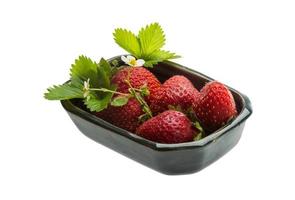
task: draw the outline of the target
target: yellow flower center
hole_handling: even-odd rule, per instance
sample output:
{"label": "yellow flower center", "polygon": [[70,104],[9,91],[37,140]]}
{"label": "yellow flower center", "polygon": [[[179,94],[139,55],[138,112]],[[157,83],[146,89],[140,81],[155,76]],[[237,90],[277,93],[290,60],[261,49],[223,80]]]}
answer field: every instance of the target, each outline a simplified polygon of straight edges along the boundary
{"label": "yellow flower center", "polygon": [[136,64],[136,59],[132,59],[131,61],[130,59],[130,65],[135,66]]}

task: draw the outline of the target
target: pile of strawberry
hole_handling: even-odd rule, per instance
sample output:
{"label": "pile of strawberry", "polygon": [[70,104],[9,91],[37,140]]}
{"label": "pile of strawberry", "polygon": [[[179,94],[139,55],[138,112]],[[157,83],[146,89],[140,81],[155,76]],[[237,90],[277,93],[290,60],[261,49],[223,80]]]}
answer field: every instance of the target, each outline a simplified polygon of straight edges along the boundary
{"label": "pile of strawberry", "polygon": [[143,137],[149,140],[161,143],[177,143],[188,142],[199,139],[215,131],[223,126],[230,120],[236,116],[237,112],[234,99],[230,91],[221,83],[215,81],[207,83],[199,92],[194,86],[190,80],[183,76],[179,75],[172,76],[162,84],[148,69],[158,64],[156,67],[161,67],[160,63],[166,60],[178,58],[179,56],[174,53],[162,49],[166,41],[164,32],[158,23],[153,23],[140,29],[137,35],[128,30],[120,28],[116,29],[113,34],[115,42],[132,56],[122,56],[121,59],[126,65],[118,66],[119,61],[111,63],[102,58],[98,63],[85,56],[79,56],[71,66],[70,73],[70,81],[64,84],[58,85],[54,85],[48,89],[44,96],[47,100],[58,100],[81,99],[88,110],[97,116],[119,127]]}
{"label": "pile of strawberry", "polygon": [[[139,90],[144,84],[148,89],[150,94],[144,98],[152,111],[153,117],[142,123],[139,117],[144,114],[141,104],[134,98],[130,98],[127,104],[119,107],[111,106],[104,110],[96,113],[97,116],[117,126],[150,140],[161,143],[179,143],[192,141],[196,138],[200,138],[199,134],[210,133],[222,127],[237,114],[235,102],[231,93],[225,85],[215,81],[207,83],[200,91],[196,89],[190,80],[183,76],[177,75],[171,77],[162,84],[150,71],[143,67],[138,67],[124,66],[112,77],[111,82],[117,86],[117,91],[124,93],[128,92],[129,87],[126,81],[128,75],[131,86]],[[196,121],[200,123],[203,130],[199,126],[195,126]]]}

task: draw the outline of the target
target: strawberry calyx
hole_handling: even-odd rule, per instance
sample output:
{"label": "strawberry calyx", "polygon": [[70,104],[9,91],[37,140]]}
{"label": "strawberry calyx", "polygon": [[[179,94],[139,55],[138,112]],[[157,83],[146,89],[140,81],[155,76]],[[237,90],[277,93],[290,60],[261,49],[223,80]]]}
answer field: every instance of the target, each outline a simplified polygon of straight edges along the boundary
{"label": "strawberry calyx", "polygon": [[193,127],[196,129],[195,134],[195,136],[193,140],[196,141],[202,139],[205,133],[204,130],[199,122],[196,117],[194,112],[192,108],[190,108],[184,111],[180,105],[175,106],[171,105],[168,105],[168,109],[178,111],[184,113],[192,122]]}
{"label": "strawberry calyx", "polygon": [[200,138],[201,140],[204,134],[204,130],[198,121],[194,121],[196,122],[193,122],[193,127],[197,129],[196,134],[193,140],[196,141],[200,140]]}
{"label": "strawberry calyx", "polygon": [[173,110],[181,112],[186,114],[186,113],[182,108],[180,105],[175,106],[173,105],[169,105],[167,106],[169,110]]}

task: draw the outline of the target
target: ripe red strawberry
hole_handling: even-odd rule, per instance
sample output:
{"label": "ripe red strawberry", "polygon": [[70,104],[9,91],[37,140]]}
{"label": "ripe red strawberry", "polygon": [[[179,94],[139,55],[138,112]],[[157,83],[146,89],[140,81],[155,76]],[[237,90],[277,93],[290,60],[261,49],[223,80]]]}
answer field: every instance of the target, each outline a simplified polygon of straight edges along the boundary
{"label": "ripe red strawberry", "polygon": [[163,143],[179,143],[193,141],[195,131],[194,130],[191,122],[183,113],[176,111],[168,110],[150,119],[145,122],[138,128],[136,133],[141,136],[145,138],[156,142]]}
{"label": "ripe red strawberry", "polygon": [[139,116],[143,114],[143,112],[140,105],[136,99],[132,98],[131,98],[126,105],[119,107],[110,106],[106,109],[100,112],[97,112],[96,115],[104,120],[109,122],[118,127],[122,128],[131,132],[135,132],[136,128],[140,125],[138,120]]}
{"label": "ripe red strawberry", "polygon": [[193,108],[198,119],[204,129],[210,132],[212,132],[220,128],[227,123],[227,121],[236,115],[237,113],[235,102],[231,93],[227,87],[221,83],[216,81],[207,83],[200,92],[200,95],[198,99],[194,104]]}
{"label": "ripe red strawberry", "polygon": [[[156,90],[160,88],[161,84],[157,78],[149,71],[146,68],[142,67],[125,67],[121,69],[112,77],[111,83],[117,85],[117,91],[119,92],[128,93],[129,86],[128,85],[125,81],[126,80],[128,75],[128,70],[130,74],[129,80],[133,88],[137,88],[138,89],[142,86],[146,84],[147,88],[149,89],[150,95],[154,94]],[[149,96],[145,99],[149,102]]]}
{"label": "ripe red strawberry", "polygon": [[198,95],[199,95],[199,91],[194,87],[190,80],[189,80],[185,77],[180,75],[176,75],[172,77],[165,81],[161,88],[154,93],[150,95],[150,104],[151,110],[155,113],[163,112],[163,111],[167,110],[169,105],[175,107],[180,106],[180,108],[184,111],[192,107],[193,102],[197,101]]}
{"label": "ripe red strawberry", "polygon": [[[129,85],[125,82],[128,78],[128,72],[129,74],[129,81],[132,87],[138,89],[143,86],[146,85],[150,93],[153,94],[161,85],[157,78],[149,71],[143,67],[124,67],[117,72],[112,78],[111,83],[117,85],[117,92],[128,93]],[[132,98],[128,102],[126,105],[119,107],[110,106],[106,109],[96,114],[99,117],[119,127],[134,133],[139,124],[139,117],[143,114],[142,108],[140,104],[137,100]],[[148,101],[149,96],[145,99]]]}

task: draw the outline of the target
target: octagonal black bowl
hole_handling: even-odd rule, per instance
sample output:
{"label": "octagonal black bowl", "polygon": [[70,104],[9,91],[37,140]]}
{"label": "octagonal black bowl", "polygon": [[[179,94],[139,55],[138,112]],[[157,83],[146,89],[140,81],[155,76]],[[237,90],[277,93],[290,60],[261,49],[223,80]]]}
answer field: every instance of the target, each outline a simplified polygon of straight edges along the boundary
{"label": "octagonal black bowl", "polygon": [[[163,144],[150,141],[125,130],[117,127],[103,120],[88,112],[83,106],[79,100],[65,100],[61,101],[62,105],[80,131],[88,137],[99,143],[124,155],[146,166],[163,173],[172,175],[194,173],[206,167],[221,157],[234,147],[238,142],[241,136],[247,118],[251,115],[252,111],[251,104],[248,98],[244,95],[236,90],[229,87],[234,97],[238,111],[238,115],[235,119],[219,130],[209,135],[198,141],[174,144]],[[174,75],[183,75],[192,81],[196,88],[201,89],[205,84],[213,79],[191,69],[185,67],[173,62],[164,62],[156,66],[151,70],[162,82],[170,77]],[[120,56],[111,59],[108,61],[119,60]]]}

